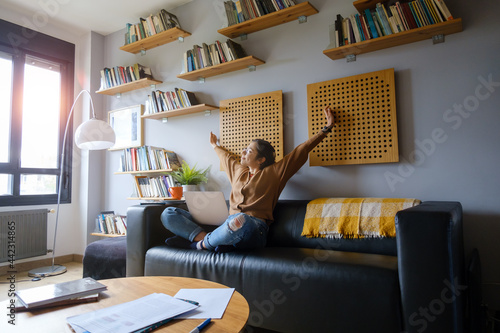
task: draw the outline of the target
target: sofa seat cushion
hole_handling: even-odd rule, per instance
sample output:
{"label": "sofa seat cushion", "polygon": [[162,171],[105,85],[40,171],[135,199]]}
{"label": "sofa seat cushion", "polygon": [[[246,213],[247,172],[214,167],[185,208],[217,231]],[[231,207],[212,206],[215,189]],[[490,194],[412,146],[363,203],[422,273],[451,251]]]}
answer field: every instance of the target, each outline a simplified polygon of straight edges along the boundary
{"label": "sofa seat cushion", "polygon": [[[400,300],[397,269],[397,258],[393,256],[301,248],[276,248],[272,247],[246,252],[236,252],[221,254],[205,251],[186,250],[157,246],[147,251],[145,275],[165,275],[194,277],[218,282],[237,289],[248,301],[250,308],[249,325],[260,326],[284,332],[309,332],[322,331],[326,327],[339,332],[373,331],[374,326],[378,332],[400,332]],[[307,305],[319,301],[323,304],[312,306]],[[286,322],[279,318],[289,318]],[[288,313],[295,313],[292,317]]]}

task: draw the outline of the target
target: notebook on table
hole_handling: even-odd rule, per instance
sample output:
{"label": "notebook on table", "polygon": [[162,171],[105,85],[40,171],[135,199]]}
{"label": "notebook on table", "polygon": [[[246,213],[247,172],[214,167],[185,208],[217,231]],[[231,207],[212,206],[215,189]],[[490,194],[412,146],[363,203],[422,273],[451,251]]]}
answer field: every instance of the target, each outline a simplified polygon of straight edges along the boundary
{"label": "notebook on table", "polygon": [[61,301],[85,296],[98,293],[107,289],[107,287],[99,282],[89,277],[82,279],[43,286],[17,291],[15,293],[20,303],[27,308],[37,307]]}
{"label": "notebook on table", "polygon": [[224,223],[229,215],[229,213],[225,198],[223,193],[219,191],[188,191],[183,194],[189,211],[195,222],[206,225],[220,225]]}

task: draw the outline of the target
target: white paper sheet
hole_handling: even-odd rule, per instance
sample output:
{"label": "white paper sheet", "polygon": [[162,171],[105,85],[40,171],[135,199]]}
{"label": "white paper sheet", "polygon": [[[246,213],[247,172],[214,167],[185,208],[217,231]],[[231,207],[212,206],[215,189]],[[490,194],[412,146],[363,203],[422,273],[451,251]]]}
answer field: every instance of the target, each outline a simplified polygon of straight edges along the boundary
{"label": "white paper sheet", "polygon": [[195,301],[199,303],[199,307],[187,313],[184,313],[176,318],[189,319],[207,319],[205,318],[221,319],[235,289],[233,288],[203,288],[201,289],[180,289],[178,293],[173,297],[180,299],[185,299]]}
{"label": "white paper sheet", "polygon": [[165,319],[174,317],[197,308],[197,306],[174,298],[171,296],[159,293],[155,293],[138,299],[134,301],[124,303],[79,315],[68,317],[67,322],[78,331],[80,328],[93,333],[125,333],[132,332]]}

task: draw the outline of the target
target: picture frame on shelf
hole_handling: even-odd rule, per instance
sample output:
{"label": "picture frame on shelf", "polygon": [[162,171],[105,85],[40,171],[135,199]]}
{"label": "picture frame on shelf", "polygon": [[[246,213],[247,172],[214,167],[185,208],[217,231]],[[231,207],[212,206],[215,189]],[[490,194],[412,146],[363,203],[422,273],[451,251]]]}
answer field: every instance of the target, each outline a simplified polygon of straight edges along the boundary
{"label": "picture frame on shelf", "polygon": [[143,146],[143,126],[142,115],[144,111],[144,105],[140,104],[141,105],[132,106],[120,109],[114,110],[108,112],[108,122],[115,132],[116,136],[115,145],[108,150],[120,150],[125,148],[138,147]]}

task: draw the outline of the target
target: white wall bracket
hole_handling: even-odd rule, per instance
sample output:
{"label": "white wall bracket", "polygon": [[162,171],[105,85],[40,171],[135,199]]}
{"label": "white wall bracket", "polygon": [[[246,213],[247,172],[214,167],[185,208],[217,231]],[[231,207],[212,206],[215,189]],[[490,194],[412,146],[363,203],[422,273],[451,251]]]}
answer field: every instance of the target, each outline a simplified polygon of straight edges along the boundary
{"label": "white wall bracket", "polygon": [[146,50],[145,49],[141,49],[140,52],[141,56],[147,55],[146,54]]}
{"label": "white wall bracket", "polygon": [[201,83],[205,83],[205,78],[203,77],[198,77],[198,80],[197,78],[198,83],[203,84]]}
{"label": "white wall bracket", "polygon": [[179,43],[183,43],[184,41],[184,37],[180,36],[178,38]]}
{"label": "white wall bracket", "polygon": [[254,65],[250,65],[249,67],[248,65],[249,72],[253,72],[256,71],[256,66]]}
{"label": "white wall bracket", "polygon": [[247,40],[248,36],[248,34],[244,33],[240,35],[240,40],[242,41]]}
{"label": "white wall bracket", "polygon": [[354,54],[350,54],[346,56],[346,59],[348,63],[351,62],[355,62],[356,60],[356,55]]}
{"label": "white wall bracket", "polygon": [[299,24],[306,23],[307,21],[307,16],[303,15],[302,15],[298,17]]}
{"label": "white wall bracket", "polygon": [[445,41],[445,35],[443,34],[438,34],[440,35],[436,35],[432,36],[433,45],[434,44],[444,43]]}

